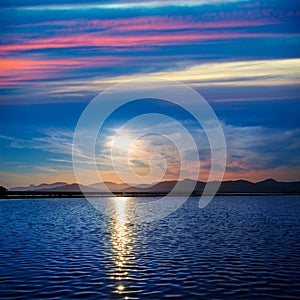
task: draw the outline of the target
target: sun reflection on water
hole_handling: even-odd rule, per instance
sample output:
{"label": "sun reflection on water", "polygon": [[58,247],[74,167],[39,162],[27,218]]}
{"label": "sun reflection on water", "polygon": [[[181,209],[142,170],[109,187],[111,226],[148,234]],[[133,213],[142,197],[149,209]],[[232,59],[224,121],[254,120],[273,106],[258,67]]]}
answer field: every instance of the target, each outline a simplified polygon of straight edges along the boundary
{"label": "sun reflection on water", "polygon": [[113,256],[113,262],[115,266],[111,274],[111,279],[116,280],[116,286],[115,293],[120,294],[126,294],[126,282],[131,280],[130,274],[130,270],[134,267],[134,262],[135,258],[133,253],[134,239],[131,224],[127,222],[126,213],[126,209],[127,201],[130,201],[130,198],[124,197],[117,197],[113,199],[114,211],[117,217],[111,221],[110,226],[111,239]]}

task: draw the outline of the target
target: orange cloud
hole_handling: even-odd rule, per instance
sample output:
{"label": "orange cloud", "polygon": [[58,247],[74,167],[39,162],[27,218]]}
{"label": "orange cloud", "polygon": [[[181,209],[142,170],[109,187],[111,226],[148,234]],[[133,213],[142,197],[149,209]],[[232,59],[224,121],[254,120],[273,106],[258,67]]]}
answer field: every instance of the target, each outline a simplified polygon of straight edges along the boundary
{"label": "orange cloud", "polygon": [[27,81],[37,79],[48,79],[52,77],[56,78],[61,78],[68,75],[61,72],[63,70],[83,69],[93,67],[104,67],[116,65],[127,60],[127,59],[123,57],[101,56],[97,57],[78,58],[52,59],[38,59],[16,58],[5,58],[0,60],[0,76],[7,78],[0,81],[0,85],[5,85],[14,84],[20,81]]}

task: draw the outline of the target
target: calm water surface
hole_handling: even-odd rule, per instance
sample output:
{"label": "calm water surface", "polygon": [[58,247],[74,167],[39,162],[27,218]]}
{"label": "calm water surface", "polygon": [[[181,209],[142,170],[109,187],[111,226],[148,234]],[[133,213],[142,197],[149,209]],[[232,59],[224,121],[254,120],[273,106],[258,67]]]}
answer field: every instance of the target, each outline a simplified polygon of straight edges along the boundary
{"label": "calm water surface", "polygon": [[[101,215],[86,199],[48,199],[0,200],[0,299],[79,299],[159,299],[164,298],[179,299],[269,299],[277,297],[283,299],[300,297],[300,196],[215,197],[205,209],[198,209],[198,198],[192,197],[178,210],[163,220],[147,224],[137,225],[122,223]],[[143,201],[132,198],[125,201]]]}

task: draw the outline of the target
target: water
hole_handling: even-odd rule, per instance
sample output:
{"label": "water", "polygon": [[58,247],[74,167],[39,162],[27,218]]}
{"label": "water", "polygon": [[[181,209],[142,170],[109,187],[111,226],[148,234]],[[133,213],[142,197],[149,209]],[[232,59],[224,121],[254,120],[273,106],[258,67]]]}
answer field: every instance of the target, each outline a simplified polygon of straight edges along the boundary
{"label": "water", "polygon": [[[74,299],[78,298],[91,299],[159,299],[164,298],[177,299],[238,299],[300,298],[300,196],[228,197],[215,198],[205,209],[198,209],[198,199],[192,197],[178,210],[163,220],[141,225],[125,224],[103,216],[86,199],[44,199],[0,200],[0,299]],[[127,201],[141,201],[138,199],[130,199]]]}

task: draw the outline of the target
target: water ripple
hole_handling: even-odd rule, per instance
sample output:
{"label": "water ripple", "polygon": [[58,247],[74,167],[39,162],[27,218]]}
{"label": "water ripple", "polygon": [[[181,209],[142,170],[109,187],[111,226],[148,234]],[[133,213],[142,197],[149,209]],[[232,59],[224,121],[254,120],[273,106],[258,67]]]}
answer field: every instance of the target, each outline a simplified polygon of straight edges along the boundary
{"label": "water ripple", "polygon": [[[178,210],[163,220],[148,224],[137,225],[119,222],[103,216],[84,199],[64,199],[18,200],[0,201],[0,299],[145,299],[204,299],[232,299],[299,298],[300,292],[300,196],[277,196],[275,197],[216,197],[206,209],[198,210],[198,198],[191,198]],[[140,201],[131,197],[131,201]]]}

